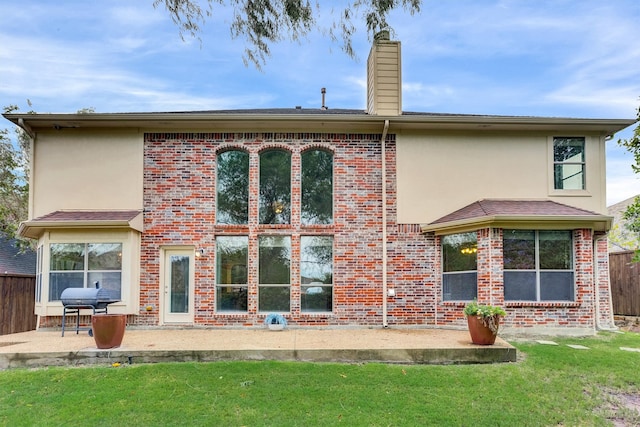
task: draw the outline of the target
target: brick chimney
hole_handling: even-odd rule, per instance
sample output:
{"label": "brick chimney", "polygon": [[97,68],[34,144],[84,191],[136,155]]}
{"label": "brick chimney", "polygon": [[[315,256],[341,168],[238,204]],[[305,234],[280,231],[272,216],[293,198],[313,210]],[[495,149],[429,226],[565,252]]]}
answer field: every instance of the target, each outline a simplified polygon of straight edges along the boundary
{"label": "brick chimney", "polygon": [[397,116],[402,114],[401,58],[401,46],[399,41],[390,41],[388,32],[383,31],[375,35],[375,39],[368,58],[367,67],[367,113],[371,115],[376,115]]}

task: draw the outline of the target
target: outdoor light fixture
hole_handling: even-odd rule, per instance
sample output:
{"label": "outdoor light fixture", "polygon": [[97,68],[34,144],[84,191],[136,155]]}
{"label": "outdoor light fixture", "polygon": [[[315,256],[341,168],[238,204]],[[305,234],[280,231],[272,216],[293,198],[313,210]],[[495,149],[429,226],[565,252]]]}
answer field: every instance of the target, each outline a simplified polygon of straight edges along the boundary
{"label": "outdoor light fixture", "polygon": [[205,249],[203,248],[201,248],[196,250],[196,257],[201,257],[205,255]]}

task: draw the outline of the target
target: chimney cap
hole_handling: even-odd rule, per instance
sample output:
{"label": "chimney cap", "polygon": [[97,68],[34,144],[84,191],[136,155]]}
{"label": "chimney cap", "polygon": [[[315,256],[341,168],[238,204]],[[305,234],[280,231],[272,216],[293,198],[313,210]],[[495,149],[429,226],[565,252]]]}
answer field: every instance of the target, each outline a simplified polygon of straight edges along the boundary
{"label": "chimney cap", "polygon": [[384,41],[389,41],[390,39],[390,30],[388,29],[383,29],[379,31],[374,35],[374,40],[377,41],[383,40]]}

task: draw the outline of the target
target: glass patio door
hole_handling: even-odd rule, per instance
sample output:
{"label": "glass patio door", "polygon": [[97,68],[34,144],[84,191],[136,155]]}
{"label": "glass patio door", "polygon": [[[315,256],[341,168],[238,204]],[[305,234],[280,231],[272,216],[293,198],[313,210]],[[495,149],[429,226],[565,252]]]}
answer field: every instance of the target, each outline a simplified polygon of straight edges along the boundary
{"label": "glass patio door", "polygon": [[164,323],[193,323],[193,300],[194,254],[192,250],[166,250],[164,257],[165,265],[164,270],[164,278],[163,311]]}

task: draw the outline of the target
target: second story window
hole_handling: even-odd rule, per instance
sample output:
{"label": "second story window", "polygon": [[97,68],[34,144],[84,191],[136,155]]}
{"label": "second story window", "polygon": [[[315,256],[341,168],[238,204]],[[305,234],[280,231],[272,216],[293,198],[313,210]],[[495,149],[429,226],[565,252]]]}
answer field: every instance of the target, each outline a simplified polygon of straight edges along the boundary
{"label": "second story window", "polygon": [[260,154],[260,168],[259,177],[260,181],[259,190],[259,224],[289,224],[291,220],[291,154],[284,150],[274,149],[265,151]]}
{"label": "second story window", "polygon": [[216,215],[217,223],[222,224],[248,224],[249,186],[249,157],[248,153],[238,150],[232,150],[221,153],[217,157],[217,211]]}
{"label": "second story window", "polygon": [[301,179],[302,183],[301,204],[301,220],[303,224],[331,224],[333,220],[333,156],[330,152],[315,149],[304,152],[301,157],[302,167]]}
{"label": "second story window", "polygon": [[553,143],[554,159],[554,189],[567,190],[585,190],[585,137],[554,137]]}

